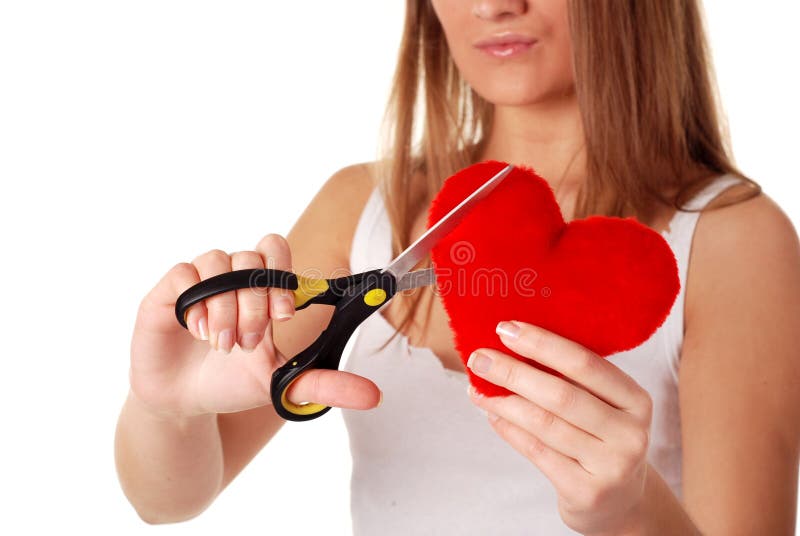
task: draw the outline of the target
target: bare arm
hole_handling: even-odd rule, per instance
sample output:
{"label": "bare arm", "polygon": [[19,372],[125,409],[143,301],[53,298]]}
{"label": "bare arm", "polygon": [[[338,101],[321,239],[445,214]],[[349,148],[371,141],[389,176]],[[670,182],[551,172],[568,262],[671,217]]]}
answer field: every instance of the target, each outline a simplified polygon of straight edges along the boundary
{"label": "bare arm", "polygon": [[[173,522],[187,519],[201,513],[275,434],[284,422],[269,404],[242,411],[204,414],[186,417],[157,412],[134,395],[132,389],[120,414],[115,437],[115,454],[119,479],[126,495],[144,520],[153,523]],[[356,221],[372,185],[364,165],[343,168],[329,179],[298,220],[287,237],[292,257],[292,270],[299,271],[308,268],[319,270],[321,277],[348,268],[349,247]],[[273,340],[283,356],[291,356],[306,347],[326,325],[332,312],[331,307],[309,307],[287,322],[273,322]],[[379,397],[377,387],[366,379],[342,377],[334,383],[329,376],[317,386],[327,399],[341,399],[346,407],[369,408],[377,404]],[[235,345],[226,359],[247,361],[249,355]],[[313,399],[314,393],[298,393],[300,399]],[[269,387],[269,375],[263,375],[263,386]],[[187,344],[209,344],[201,341],[191,341]]]}
{"label": "bare arm", "polygon": [[149,523],[161,523],[178,521],[195,516],[205,509],[212,501],[220,487],[223,470],[222,461],[222,448],[215,415],[203,415],[186,419],[176,419],[159,416],[146,407],[130,391],[118,419],[115,438],[115,457],[118,476],[124,492],[142,519]]}
{"label": "bare arm", "polygon": [[[335,174],[318,193],[287,236],[293,255],[293,269],[301,273],[303,269],[318,270],[324,275],[336,274],[343,275],[343,270],[349,270],[349,256],[352,239],[358,219],[372,189],[372,180],[364,164],[346,167]],[[244,412],[218,415],[218,421],[225,454],[222,489],[236,476],[269,441],[284,423],[271,406],[263,406]],[[329,322],[333,308],[318,306],[305,309],[289,322],[273,324],[273,338],[277,347],[287,356],[293,355],[310,345]],[[364,401],[370,408],[377,404],[378,399]]]}
{"label": "bare arm", "polygon": [[701,531],[707,535],[794,534],[797,496],[798,447],[800,442],[800,246],[791,222],[768,197],[761,195],[755,199],[702,214],[697,225],[687,286],[686,331],[680,371],[680,397],[683,438],[683,478],[685,507]]}

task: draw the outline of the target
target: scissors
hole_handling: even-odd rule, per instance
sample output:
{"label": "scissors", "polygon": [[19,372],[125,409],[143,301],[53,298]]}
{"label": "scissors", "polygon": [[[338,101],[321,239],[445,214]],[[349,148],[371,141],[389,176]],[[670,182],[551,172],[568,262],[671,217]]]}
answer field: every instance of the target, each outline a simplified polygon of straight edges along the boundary
{"label": "scissors", "polygon": [[303,373],[313,368],[338,370],[344,348],[357,327],[373,313],[389,302],[397,292],[429,285],[436,282],[434,268],[410,271],[430,250],[434,245],[456,227],[461,220],[476,204],[493,190],[513,169],[513,165],[508,165],[484,183],[450,211],[384,268],[332,279],[317,279],[300,276],[288,271],[262,268],[237,270],[211,277],[189,288],[178,297],[175,308],[176,319],[186,329],[186,314],[191,306],[214,295],[239,289],[254,288],[281,288],[293,291],[296,310],[301,310],[313,304],[329,304],[336,308],[327,327],[314,342],[274,371],[271,380],[271,398],[276,412],[284,419],[294,421],[308,421],[324,415],[331,407],[316,403],[295,404],[288,400],[286,393],[293,382]]}

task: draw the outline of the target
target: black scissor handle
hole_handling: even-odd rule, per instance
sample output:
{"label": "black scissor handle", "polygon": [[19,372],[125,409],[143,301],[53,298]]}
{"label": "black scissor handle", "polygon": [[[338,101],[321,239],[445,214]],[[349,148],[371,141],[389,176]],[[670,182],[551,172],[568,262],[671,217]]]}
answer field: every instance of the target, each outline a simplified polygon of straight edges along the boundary
{"label": "black scissor handle", "polygon": [[335,305],[349,288],[360,282],[367,272],[331,279],[321,279],[299,276],[292,272],[275,269],[258,268],[236,270],[214,276],[194,285],[182,293],[176,301],[175,312],[177,320],[186,329],[186,315],[189,308],[197,303],[215,295],[239,289],[256,288],[281,288],[293,291],[295,300],[295,310],[300,310],[312,304],[322,304]]}
{"label": "black scissor handle", "polygon": [[315,403],[298,405],[289,401],[285,393],[291,384],[304,372],[312,368],[338,370],[344,348],[357,327],[368,317],[396,294],[397,281],[391,273],[377,269],[361,274],[361,281],[347,289],[337,304],[329,325],[311,345],[274,371],[271,382],[271,394],[273,405],[278,415],[287,420],[296,421],[306,421],[314,419],[329,411],[330,407]]}
{"label": "black scissor handle", "polygon": [[194,285],[182,293],[176,301],[175,312],[177,320],[186,329],[186,314],[189,308],[197,303],[215,295],[234,290],[252,288],[267,288],[271,287],[292,290],[297,290],[299,285],[297,275],[292,272],[274,269],[244,269],[223,273],[209,278]]}

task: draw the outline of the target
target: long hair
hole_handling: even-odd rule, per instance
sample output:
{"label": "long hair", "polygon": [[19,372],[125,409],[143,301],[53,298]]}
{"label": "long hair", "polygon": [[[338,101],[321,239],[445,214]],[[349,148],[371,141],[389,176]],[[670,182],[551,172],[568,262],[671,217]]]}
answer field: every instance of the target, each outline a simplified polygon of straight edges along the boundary
{"label": "long hair", "polygon": [[[751,187],[732,203],[759,195],[761,187],[738,170],[733,161],[698,0],[663,0],[642,2],[633,0],[568,0],[576,95],[584,128],[587,179],[576,196],[575,219],[590,215],[631,216],[646,222],[660,202],[683,211],[685,202],[720,174],[733,174]],[[381,155],[375,168],[392,229],[392,250],[395,255],[411,244],[413,223],[441,187],[444,179],[476,161],[492,128],[493,107],[464,82],[451,57],[443,31],[429,0],[407,0],[405,21],[393,83],[384,118]],[[398,333],[413,320],[423,296],[428,293],[428,315],[433,295],[430,291],[396,296],[408,301]],[[430,266],[429,255],[423,266]]]}

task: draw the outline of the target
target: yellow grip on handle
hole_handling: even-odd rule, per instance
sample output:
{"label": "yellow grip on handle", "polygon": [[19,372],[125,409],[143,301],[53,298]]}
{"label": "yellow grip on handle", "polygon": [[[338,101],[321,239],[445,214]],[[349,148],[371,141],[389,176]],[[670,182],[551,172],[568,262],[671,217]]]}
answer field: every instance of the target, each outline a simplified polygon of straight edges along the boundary
{"label": "yellow grip on handle", "polygon": [[323,293],[328,290],[329,286],[327,279],[313,279],[297,275],[298,284],[298,288],[294,290],[295,304],[296,308],[301,306],[318,295]]}

